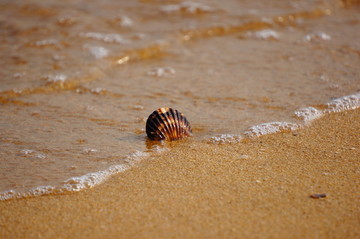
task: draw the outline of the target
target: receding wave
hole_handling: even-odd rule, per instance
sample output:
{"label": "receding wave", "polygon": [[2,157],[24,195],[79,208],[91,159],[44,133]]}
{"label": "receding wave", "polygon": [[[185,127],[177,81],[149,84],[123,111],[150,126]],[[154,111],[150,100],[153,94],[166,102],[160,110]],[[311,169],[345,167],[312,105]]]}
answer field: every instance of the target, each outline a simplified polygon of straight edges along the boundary
{"label": "receding wave", "polygon": [[240,134],[223,134],[211,137],[208,141],[215,144],[223,144],[236,143],[241,142],[242,139],[252,137],[257,137],[265,135],[288,131],[294,131],[299,129],[310,123],[314,120],[320,118],[326,114],[346,111],[355,109],[360,108],[360,92],[355,94],[341,97],[336,99],[334,99],[318,108],[312,106],[300,109],[294,112],[295,116],[304,122],[301,124],[289,122],[269,122],[249,127],[249,129],[244,132]]}
{"label": "receding wave", "polygon": [[76,177],[72,177],[64,181],[60,186],[56,187],[48,185],[46,186],[39,186],[30,190],[26,192],[18,192],[14,190],[8,190],[0,193],[0,200],[4,200],[15,199],[30,197],[40,196],[52,194],[60,194],[68,192],[74,192],[83,190],[91,188],[102,183],[106,180],[113,175],[124,171],[130,168],[135,162],[148,156],[147,153],[137,151],[127,157],[127,162],[123,164],[115,165],[111,166],[105,170],[100,171],[86,174],[81,176]]}
{"label": "receding wave", "polygon": [[[288,122],[270,122],[252,126],[247,130],[241,134],[224,134],[212,137],[207,141],[214,144],[225,144],[240,143],[243,138],[255,137],[287,131],[293,131],[301,128],[308,124],[313,120],[321,117],[325,114],[339,112],[360,108],[360,93],[356,94],[350,95],[338,98],[324,104],[323,109],[317,109],[314,107],[301,108],[295,112],[296,117],[303,120],[303,124],[299,124]],[[105,170],[87,174],[76,177],[72,177],[64,181],[60,187],[49,186],[39,186],[26,192],[17,192],[14,190],[8,190],[0,193],[0,200],[6,200],[20,198],[32,197],[53,194],[59,194],[69,192],[75,192],[91,188],[104,182],[111,176],[125,171],[133,166],[136,162],[149,156],[147,153],[138,151],[126,157],[128,158],[126,163],[112,166]],[[161,150],[157,150],[157,152],[161,152]]]}

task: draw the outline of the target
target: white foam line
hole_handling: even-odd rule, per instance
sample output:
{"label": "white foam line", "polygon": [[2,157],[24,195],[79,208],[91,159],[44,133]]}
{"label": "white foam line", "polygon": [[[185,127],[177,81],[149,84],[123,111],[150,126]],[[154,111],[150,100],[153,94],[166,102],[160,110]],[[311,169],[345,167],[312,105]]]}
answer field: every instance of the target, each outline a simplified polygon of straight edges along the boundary
{"label": "white foam line", "polygon": [[188,13],[192,13],[193,14],[199,11],[202,12],[209,12],[213,11],[213,8],[210,7],[201,3],[194,2],[188,1],[186,1],[179,4],[177,4],[165,5],[160,8],[161,11],[168,14],[171,14],[175,12],[179,12],[184,11]]}
{"label": "white foam line", "polygon": [[304,37],[303,40],[304,42],[308,42],[316,40],[324,40],[326,41],[331,40],[331,36],[323,32],[318,32],[310,34],[309,34]]}
{"label": "white foam line", "polygon": [[114,165],[105,170],[94,173],[89,173],[79,177],[73,177],[65,181],[60,189],[63,191],[79,191],[84,189],[88,189],[93,187],[96,185],[100,184],[106,180],[111,176],[124,171],[130,168],[130,166],[128,165]]}
{"label": "white foam line", "polygon": [[110,52],[107,48],[100,46],[95,46],[86,44],[82,47],[85,49],[88,49],[93,56],[97,59],[100,59],[108,56]]}
{"label": "white foam line", "polygon": [[279,35],[276,31],[269,29],[265,29],[263,30],[252,32],[248,32],[246,35],[249,37],[253,37],[257,39],[264,39],[262,40],[271,39],[279,39]]}
{"label": "white foam line", "polygon": [[317,109],[314,107],[310,107],[302,108],[294,112],[295,116],[303,120],[302,124],[293,123],[289,122],[270,122],[257,125],[251,127],[247,130],[241,135],[233,135],[225,134],[217,136],[211,137],[207,142],[218,144],[228,144],[240,142],[242,138],[249,137],[257,137],[284,131],[293,131],[301,128],[309,124],[314,120],[319,118],[329,113],[341,112],[355,109],[360,108],[360,92],[355,94],[341,97],[333,100],[325,104],[326,109]]}
{"label": "white foam line", "polygon": [[328,108],[323,112],[330,113],[335,112],[339,112],[360,108],[360,92],[356,93],[358,94],[350,95],[346,96],[335,99],[326,104]]}
{"label": "white foam line", "polygon": [[313,107],[305,107],[307,108],[302,108],[294,112],[295,116],[303,120],[305,124],[307,124],[311,122],[313,120],[319,118],[323,116],[323,112],[322,111],[317,109]]}
{"label": "white foam line", "polygon": [[300,125],[295,123],[285,122],[267,122],[269,123],[265,123],[258,125],[250,127],[247,131],[244,132],[244,135],[250,137],[257,137],[263,135],[271,134],[283,131],[293,131],[298,129],[302,126]]}
{"label": "white foam line", "polygon": [[243,137],[241,135],[225,134],[221,134],[223,135],[215,136],[210,138],[210,142],[216,144],[227,144],[236,143],[240,142]]}
{"label": "white foam line", "polygon": [[126,163],[117,165],[110,166],[109,168],[101,171],[86,174],[78,177],[74,177],[70,178],[63,182],[61,186],[57,187],[49,186],[39,186],[30,190],[26,192],[17,192],[14,190],[8,190],[0,193],[0,201],[30,197],[45,195],[54,194],[58,194],[68,192],[79,191],[91,188],[104,182],[113,175],[123,172],[130,168],[138,161],[149,155],[144,152],[137,151],[129,155],[125,158]]}
{"label": "white foam line", "polygon": [[341,97],[333,100],[325,104],[326,108],[322,110],[311,107],[302,108],[296,111],[295,110],[295,115],[299,118],[303,120],[305,125],[309,124],[310,123],[315,119],[319,118],[329,113],[344,112],[342,111],[352,110],[358,108],[360,108],[360,92],[355,94]]}
{"label": "white foam line", "polygon": [[124,171],[130,168],[130,166],[125,164],[123,165],[116,165],[112,166],[105,170],[93,173],[89,173],[79,177],[73,177],[63,182],[62,186],[58,187],[48,186],[39,186],[28,191],[23,193],[17,192],[14,190],[8,190],[0,193],[0,201],[12,199],[15,199],[38,196],[53,194],[57,194],[74,191],[80,191],[84,189],[88,189],[100,184],[107,180],[111,176]]}
{"label": "white foam line", "polygon": [[83,32],[79,34],[81,37],[94,39],[96,40],[100,40],[107,43],[116,43],[125,44],[129,42],[123,38],[124,37],[119,34],[115,33],[107,33],[89,32]]}

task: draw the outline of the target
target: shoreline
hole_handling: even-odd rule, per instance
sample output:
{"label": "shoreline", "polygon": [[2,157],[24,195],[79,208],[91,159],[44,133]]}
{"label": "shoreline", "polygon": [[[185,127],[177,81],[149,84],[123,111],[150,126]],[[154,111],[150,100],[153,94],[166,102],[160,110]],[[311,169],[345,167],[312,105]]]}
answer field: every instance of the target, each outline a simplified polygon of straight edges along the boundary
{"label": "shoreline", "polygon": [[[250,140],[254,138],[281,132],[285,131],[289,131],[293,132],[309,125],[313,120],[321,118],[325,115],[330,113],[342,112],[359,108],[360,102],[360,93],[357,93],[345,96],[334,99],[323,105],[316,108],[311,106],[299,109],[294,112],[294,115],[303,123],[283,122],[268,122],[252,126],[240,134],[223,134],[210,137],[207,141],[216,144],[223,144],[240,143],[243,139]],[[129,161],[126,163],[113,165],[106,169],[96,172],[91,172],[83,175],[72,177],[63,182],[61,186],[55,187],[51,185],[44,185],[33,188],[25,192],[19,192],[12,190],[8,190],[0,192],[0,201],[29,198],[33,197],[58,194],[62,194],[70,192],[76,192],[92,188],[106,182],[110,177],[123,172],[136,165],[139,160],[145,160],[152,157],[156,157],[157,153],[150,149],[152,153],[137,151],[127,156],[126,161]],[[167,151],[170,148],[164,147]]]}
{"label": "shoreline", "polygon": [[[245,140],[241,143],[217,145],[189,140],[174,143],[172,150],[142,161],[136,166],[120,174],[114,176],[99,186],[82,192],[5,201],[0,201],[1,238],[19,238],[25,235],[29,238],[48,237],[104,238],[119,237],[144,238],[206,238],[210,237],[223,238],[235,237],[240,238],[256,237],[293,238],[354,238],[360,235],[360,206],[356,203],[359,198],[360,181],[358,176],[359,172],[360,145],[359,141],[360,129],[360,109],[337,113],[327,114],[318,120],[314,120],[311,125],[293,132],[283,132]],[[309,197],[314,194],[326,194],[325,198],[316,199]]]}
{"label": "shoreline", "polygon": [[[163,2],[145,3],[112,2],[105,4],[100,1],[58,5],[54,3],[44,4],[36,0],[30,4],[7,4],[2,20],[7,23],[3,38],[5,53],[3,84],[0,95],[2,117],[0,123],[2,127],[0,162],[2,166],[0,200],[19,196],[17,192],[29,195],[51,194],[71,190],[76,191],[99,184],[110,175],[123,170],[122,163],[139,160],[133,154],[152,151],[144,141],[144,125],[147,115],[159,107],[168,106],[182,111],[194,125],[197,141],[220,134],[220,140],[233,142],[241,140],[246,129],[252,126],[250,136],[264,133],[296,129],[301,120],[294,120],[293,110],[303,107],[309,107],[303,117],[318,117],[316,109],[309,109],[311,105],[322,110],[322,104],[330,99],[358,92],[357,54],[359,33],[353,30],[359,23],[358,7],[353,3],[347,8],[331,0],[327,4],[311,1],[305,3],[267,2],[262,3],[230,1],[220,5],[210,1],[204,5],[196,3],[176,4],[173,14],[154,14],[169,5]],[[128,17],[134,22],[122,30],[119,23]],[[128,16],[120,16],[118,9],[129,9]],[[83,4],[88,5],[89,11],[82,11]],[[37,30],[50,28],[39,35]],[[213,10],[202,13],[204,7]],[[39,21],[39,17],[44,17],[45,21]],[[214,25],[214,18],[219,24]]]}

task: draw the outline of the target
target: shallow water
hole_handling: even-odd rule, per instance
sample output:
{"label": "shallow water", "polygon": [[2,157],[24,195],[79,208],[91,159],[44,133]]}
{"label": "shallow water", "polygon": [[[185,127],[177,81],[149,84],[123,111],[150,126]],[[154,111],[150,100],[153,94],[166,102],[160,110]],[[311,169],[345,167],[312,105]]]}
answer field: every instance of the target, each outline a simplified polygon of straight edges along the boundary
{"label": "shallow water", "polygon": [[194,140],[207,140],[218,135],[238,135],[245,132],[249,127],[266,122],[291,122],[295,125],[302,121],[293,114],[298,109],[310,106],[326,108],[323,104],[341,96],[354,94],[360,90],[360,41],[360,8],[356,1],[260,1],[227,1],[221,4],[217,1],[200,1],[192,2],[147,0],[139,1],[84,1],[26,1],[1,1],[0,25],[1,29],[0,48],[3,56],[0,60],[4,67],[0,71],[0,191],[4,200],[36,188],[31,194],[39,194],[59,190],[78,190],[96,185],[110,174],[124,170],[140,159],[154,153],[158,153],[164,145],[151,145],[146,139],[144,129],[147,116],[159,107],[173,107],[186,115],[194,130]]}

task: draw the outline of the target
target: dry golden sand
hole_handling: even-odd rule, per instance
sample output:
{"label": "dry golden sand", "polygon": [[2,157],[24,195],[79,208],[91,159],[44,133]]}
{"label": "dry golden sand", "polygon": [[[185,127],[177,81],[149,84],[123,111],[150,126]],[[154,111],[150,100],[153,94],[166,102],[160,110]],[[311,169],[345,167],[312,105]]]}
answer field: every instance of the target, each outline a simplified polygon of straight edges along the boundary
{"label": "dry golden sand", "polygon": [[[360,109],[326,116],[310,126],[295,133],[289,132],[267,136],[234,145],[215,145],[189,140],[176,143],[171,151],[160,156],[144,161],[136,167],[114,177],[105,183],[95,188],[84,192],[0,202],[0,238],[360,238],[360,141]],[[308,196],[317,193],[326,193],[326,198],[313,199]],[[248,159],[240,155],[249,155]]]}

